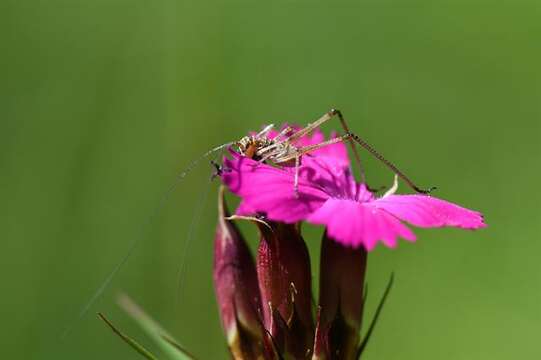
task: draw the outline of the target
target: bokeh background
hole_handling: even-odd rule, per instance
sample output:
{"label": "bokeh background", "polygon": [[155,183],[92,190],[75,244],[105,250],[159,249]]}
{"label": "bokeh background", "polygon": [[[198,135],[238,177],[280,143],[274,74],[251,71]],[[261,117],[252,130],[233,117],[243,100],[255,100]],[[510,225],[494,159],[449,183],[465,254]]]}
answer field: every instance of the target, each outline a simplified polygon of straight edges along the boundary
{"label": "bokeh background", "polygon": [[[538,337],[541,330],[541,213],[539,206],[541,111],[541,7],[538,1],[443,1],[435,0],[284,1],[264,2],[156,0],[28,1],[3,0],[0,5],[0,223],[1,244],[0,351],[5,359],[134,359],[138,357],[94,317],[99,310],[151,349],[156,348],[115,304],[116,293],[126,291],[201,359],[227,359],[213,293],[211,271],[217,182],[209,183],[211,168],[206,160],[182,181],[148,226],[143,226],[180,169],[211,147],[234,139],[269,122],[310,122],[333,106],[342,110],[353,128],[422,185],[438,185],[438,196],[484,212],[489,228],[475,233],[452,229],[420,230],[417,244],[402,242],[396,251],[379,247],[369,257],[370,296],[367,312],[371,314],[392,270],[396,275],[395,287],[364,358],[369,359],[532,359],[541,356]],[[78,311],[139,236],[143,241],[110,286],[83,319],[77,320]],[[390,184],[393,176],[380,164],[367,158],[368,176],[373,184]],[[317,275],[321,228],[307,227],[306,236]],[[179,290],[179,270],[184,258],[185,269]],[[63,341],[61,335],[66,326],[73,329]]]}

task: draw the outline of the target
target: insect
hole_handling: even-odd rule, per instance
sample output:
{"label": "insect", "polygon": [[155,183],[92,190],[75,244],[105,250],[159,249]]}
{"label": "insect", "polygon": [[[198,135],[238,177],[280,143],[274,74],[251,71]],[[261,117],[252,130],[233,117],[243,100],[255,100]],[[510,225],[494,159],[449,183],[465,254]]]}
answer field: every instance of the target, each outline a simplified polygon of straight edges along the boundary
{"label": "insect", "polygon": [[[360,169],[362,182],[366,184],[366,179],[359,155],[355,146],[355,142],[366,149],[369,153],[382,162],[411,187],[415,191],[422,194],[428,194],[436,188],[423,189],[419,187],[392,163],[386,159],[364,140],[350,131],[340,110],[332,109],[318,119],[305,127],[295,132],[291,127],[285,127],[278,135],[273,138],[269,138],[269,132],[274,128],[273,124],[267,126],[261,131],[255,135],[243,137],[235,144],[240,154],[261,162],[269,161],[277,165],[288,165],[293,162],[295,167],[294,180],[294,192],[298,197],[299,170],[302,156],[323,147],[340,142],[349,142],[353,151],[357,165]],[[329,140],[319,143],[306,146],[297,146],[296,143],[302,137],[309,134],[335,116],[337,116],[345,133]]]}

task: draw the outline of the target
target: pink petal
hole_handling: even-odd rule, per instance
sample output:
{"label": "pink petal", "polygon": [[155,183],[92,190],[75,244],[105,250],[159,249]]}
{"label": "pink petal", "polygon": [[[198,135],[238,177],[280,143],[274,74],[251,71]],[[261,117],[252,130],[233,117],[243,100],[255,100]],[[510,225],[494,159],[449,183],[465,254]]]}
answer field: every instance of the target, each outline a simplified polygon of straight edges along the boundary
{"label": "pink petal", "polygon": [[307,221],[314,224],[321,224],[326,226],[329,237],[333,238],[341,244],[354,247],[363,246],[369,251],[373,249],[380,240],[388,247],[395,247],[397,243],[397,238],[401,237],[407,240],[414,241],[415,237],[411,230],[390,214],[375,207],[370,203],[361,203],[353,200],[329,199],[323,205],[307,218]]}
{"label": "pink petal", "polygon": [[[350,164],[348,153],[346,145],[342,142],[340,142],[333,144],[324,146],[319,149],[312,151],[303,157],[306,159],[312,157],[318,158],[322,160],[335,167],[339,168],[348,169]],[[315,144],[325,141],[323,134],[319,130],[312,136],[312,143]],[[337,135],[334,131],[331,135],[331,138],[335,138]]]}
{"label": "pink petal", "polygon": [[[324,146],[318,149],[313,150],[301,156],[301,162],[303,168],[313,168],[322,175],[327,171],[331,170],[334,173],[349,170],[350,164],[347,149],[343,142],[339,142],[334,144]],[[311,145],[319,144],[326,141],[323,133],[317,128],[312,135],[303,136],[298,140],[293,143],[293,145],[300,149],[300,148]],[[293,162],[286,168],[292,171],[294,170]],[[331,138],[336,138],[336,133],[331,134]]]}
{"label": "pink petal", "polygon": [[328,196],[321,188],[301,177],[299,181],[298,196],[294,193],[294,177],[291,172],[257,162],[234,154],[232,159],[224,159],[224,172],[222,176],[223,183],[234,193],[242,197],[242,205],[240,211],[245,214],[249,211],[265,213],[270,220],[292,223],[303,220],[323,203]]}
{"label": "pink petal", "polygon": [[[317,129],[308,135],[306,135],[300,138],[295,144],[297,146],[306,146],[316,144],[325,141],[325,137],[323,133],[320,129]],[[301,128],[300,126],[296,125],[296,130],[300,130]]]}
{"label": "pink petal", "polygon": [[256,214],[257,212],[254,208],[250,206],[250,204],[243,200],[241,200],[236,210],[236,215],[246,216],[250,216]]}
{"label": "pink petal", "polygon": [[455,204],[440,199],[425,195],[392,195],[387,197],[378,199],[373,202],[374,206],[384,210],[395,216],[416,226],[423,227],[435,227],[450,226],[469,229],[474,229],[481,228],[486,226],[481,213],[461,207]]}

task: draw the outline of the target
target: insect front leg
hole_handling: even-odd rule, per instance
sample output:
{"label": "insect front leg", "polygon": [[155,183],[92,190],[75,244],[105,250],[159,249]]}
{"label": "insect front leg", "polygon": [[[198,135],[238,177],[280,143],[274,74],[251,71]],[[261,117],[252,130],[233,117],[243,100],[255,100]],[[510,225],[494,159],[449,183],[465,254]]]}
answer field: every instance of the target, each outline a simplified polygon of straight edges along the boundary
{"label": "insect front leg", "polygon": [[280,140],[279,139],[288,135],[293,131],[293,128],[289,126],[287,126],[273,139],[276,141]]}
{"label": "insect front leg", "polygon": [[266,137],[270,131],[274,128],[275,125],[274,124],[270,124],[266,126],[258,133],[257,133],[255,137],[258,138]]}

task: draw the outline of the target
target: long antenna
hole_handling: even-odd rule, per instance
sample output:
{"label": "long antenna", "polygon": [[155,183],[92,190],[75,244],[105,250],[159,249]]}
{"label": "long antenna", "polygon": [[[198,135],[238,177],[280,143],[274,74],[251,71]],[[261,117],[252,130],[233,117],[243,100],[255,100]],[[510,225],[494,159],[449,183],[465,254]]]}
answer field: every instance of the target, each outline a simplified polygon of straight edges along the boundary
{"label": "long antenna", "polygon": [[71,331],[74,325],[86,315],[92,306],[108,287],[115,276],[131,256],[140,243],[143,238],[143,233],[153,221],[156,216],[163,207],[173,191],[174,191],[179,184],[193,168],[199,164],[199,162],[216,152],[234,144],[234,142],[229,142],[224,144],[214,147],[190,163],[176,178],[174,182],[161,197],[160,200],[147,219],[141,226],[137,236],[132,242],[125,256],[117,264],[107,276],[80,311],[76,319],[71,324],[67,326],[61,336],[62,339],[66,338]]}
{"label": "long antenna", "polygon": [[189,226],[186,238],[182,247],[182,252],[180,256],[180,263],[178,271],[177,280],[176,304],[175,309],[180,309],[180,298],[181,300],[186,269],[187,255],[193,239],[196,235],[201,218],[207,204],[208,197],[210,190],[210,184],[214,177],[213,175],[198,199],[198,202]]}

